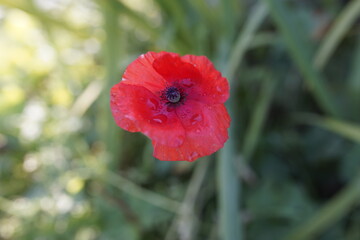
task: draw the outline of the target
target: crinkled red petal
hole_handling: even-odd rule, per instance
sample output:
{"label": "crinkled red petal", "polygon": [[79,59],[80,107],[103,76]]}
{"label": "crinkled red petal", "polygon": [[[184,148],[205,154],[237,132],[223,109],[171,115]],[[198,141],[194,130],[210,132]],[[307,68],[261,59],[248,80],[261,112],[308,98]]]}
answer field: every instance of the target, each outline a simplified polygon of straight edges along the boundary
{"label": "crinkled red petal", "polygon": [[230,125],[230,118],[224,105],[222,104],[211,105],[211,106],[194,101],[188,100],[186,104],[176,109],[176,112],[184,127],[186,132],[186,135],[183,144],[177,147],[172,147],[166,144],[161,143],[157,141],[152,141],[154,146],[154,157],[166,161],[181,161],[179,160],[193,161],[198,158],[212,154],[222,148],[228,138],[228,134],[227,130]]}
{"label": "crinkled red petal", "polygon": [[186,55],[181,57],[182,61],[190,63],[197,68],[201,75],[202,80],[198,82],[192,87],[188,90],[190,98],[194,98],[194,100],[201,101],[209,104],[224,103],[229,97],[229,84],[226,78],[222,77],[221,72],[217,71],[211,61],[207,57],[203,56]]}
{"label": "crinkled red petal", "polygon": [[181,81],[185,79],[190,79],[197,82],[201,81],[201,75],[199,71],[193,64],[182,61],[180,56],[176,54],[164,54],[154,60],[153,65],[154,69],[169,83],[177,82]]}
{"label": "crinkled red petal", "polygon": [[134,132],[140,131],[154,141],[173,147],[181,146],[185,138],[185,130],[175,111],[169,111],[166,105],[154,94],[149,90],[144,87],[133,85],[129,85],[122,81],[111,88],[111,99],[110,103],[113,116],[117,124],[122,128],[129,131]]}
{"label": "crinkled red petal", "polygon": [[156,52],[150,52],[141,55],[128,66],[122,78],[122,81],[130,85],[135,85],[144,87],[151,91],[151,92],[156,93],[163,90],[166,86],[166,82],[164,78],[157,72],[155,70],[153,66],[153,62],[160,57],[164,55],[170,55],[166,52],[154,53]]}

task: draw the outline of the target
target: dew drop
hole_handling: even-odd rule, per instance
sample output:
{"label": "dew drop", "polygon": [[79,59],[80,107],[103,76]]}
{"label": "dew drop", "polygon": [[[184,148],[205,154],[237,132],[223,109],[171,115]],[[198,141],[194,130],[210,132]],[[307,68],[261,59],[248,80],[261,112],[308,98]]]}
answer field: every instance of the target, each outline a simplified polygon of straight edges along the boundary
{"label": "dew drop", "polygon": [[159,107],[159,102],[155,99],[153,98],[149,98],[151,99],[147,99],[146,104],[151,110],[157,110]]}
{"label": "dew drop", "polygon": [[193,80],[189,79],[186,79],[182,80],[183,87],[184,86],[189,88],[193,86],[194,86],[194,84]]}
{"label": "dew drop", "polygon": [[163,114],[158,114],[160,115],[155,115],[150,121],[150,123],[155,124],[162,124],[166,122],[167,121],[167,117]]}
{"label": "dew drop", "polygon": [[199,114],[195,114],[191,117],[190,122],[191,123],[189,124],[194,125],[202,121],[202,116]]}
{"label": "dew drop", "polygon": [[196,152],[192,152],[190,155],[190,160],[194,160],[200,155]]}
{"label": "dew drop", "polygon": [[129,118],[124,118],[121,122],[121,123],[122,126],[120,126],[126,129],[129,129],[131,124],[130,125],[131,121]]}
{"label": "dew drop", "polygon": [[177,136],[176,136],[174,140],[175,144],[178,146],[180,146],[184,141],[185,137],[181,135]]}
{"label": "dew drop", "polygon": [[224,90],[224,88],[220,85],[219,84],[216,88],[217,92],[222,93]]}
{"label": "dew drop", "polygon": [[196,133],[200,133],[201,132],[201,128],[200,130],[199,128],[195,130]]}
{"label": "dew drop", "polygon": [[123,122],[122,125],[123,128],[128,129],[130,125],[128,122]]}

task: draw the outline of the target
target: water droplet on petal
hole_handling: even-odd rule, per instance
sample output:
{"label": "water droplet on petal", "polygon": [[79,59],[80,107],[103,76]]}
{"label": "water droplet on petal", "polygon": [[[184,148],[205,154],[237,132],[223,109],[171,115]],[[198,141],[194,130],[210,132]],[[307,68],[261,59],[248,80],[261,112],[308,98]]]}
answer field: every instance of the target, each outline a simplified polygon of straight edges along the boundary
{"label": "water droplet on petal", "polygon": [[128,122],[123,122],[122,125],[123,128],[128,129],[130,125]]}
{"label": "water droplet on petal", "polygon": [[183,81],[181,82],[183,86],[190,88],[190,87],[194,86],[194,81],[190,79],[183,79],[185,80],[181,80]]}
{"label": "water droplet on petal", "polygon": [[217,92],[221,93],[225,91],[224,87],[221,85],[220,85],[216,86],[216,88]]}
{"label": "water droplet on petal", "polygon": [[153,98],[149,98],[148,100],[147,98],[146,105],[152,110],[157,110],[159,106],[159,102],[157,100]]}
{"label": "water droplet on petal", "polygon": [[181,135],[180,136],[176,136],[174,139],[175,144],[178,146],[180,146],[184,141],[185,137]]}
{"label": "water droplet on petal", "polygon": [[199,128],[195,130],[196,133],[200,133],[201,131],[201,129]]}
{"label": "water droplet on petal", "polygon": [[190,122],[191,123],[189,124],[194,125],[202,121],[203,118],[202,117],[200,114],[195,114],[191,117]]}
{"label": "water droplet on petal", "polygon": [[190,159],[191,161],[194,160],[199,157],[199,154],[196,152],[192,152],[190,155]]}
{"label": "water droplet on petal", "polygon": [[167,121],[167,117],[163,114],[161,114],[153,116],[151,120],[150,119],[150,123],[155,124],[162,124],[166,122]]}

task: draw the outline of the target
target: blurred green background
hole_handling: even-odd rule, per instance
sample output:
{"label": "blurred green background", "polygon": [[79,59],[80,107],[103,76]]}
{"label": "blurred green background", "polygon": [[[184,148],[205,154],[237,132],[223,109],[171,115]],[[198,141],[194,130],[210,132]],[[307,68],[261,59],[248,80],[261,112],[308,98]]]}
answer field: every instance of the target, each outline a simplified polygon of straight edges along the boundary
{"label": "blurred green background", "polygon": [[[277,240],[281,239],[360,240],[360,0],[262,0],[8,0],[0,1],[0,239],[66,239],[85,240],[92,239],[149,240],[166,239]],[[228,143],[221,152],[194,162],[164,162],[154,159],[150,142],[142,134],[122,131],[113,121],[109,107],[109,88],[120,80],[125,67],[143,52],[164,50],[184,54],[207,55],[231,82],[231,97],[227,104],[233,119]]]}

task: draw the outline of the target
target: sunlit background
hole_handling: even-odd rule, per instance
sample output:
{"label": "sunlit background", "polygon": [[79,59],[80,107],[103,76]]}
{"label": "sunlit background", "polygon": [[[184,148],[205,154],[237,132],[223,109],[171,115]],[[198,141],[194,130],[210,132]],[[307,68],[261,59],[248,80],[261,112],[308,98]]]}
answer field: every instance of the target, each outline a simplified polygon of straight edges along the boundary
{"label": "sunlit background", "polygon": [[[204,240],[264,240],[281,239],[360,240],[360,0],[262,0],[0,0],[0,239],[33,239],[37,240],[60,239],[90,240],[94,239],[145,240]],[[113,121],[109,107],[109,89],[118,81],[127,65],[142,53],[163,50],[183,54],[206,55],[230,81],[232,91],[228,106],[232,119],[231,138],[222,152],[193,162],[163,162],[153,158],[151,142],[141,134],[122,131]]]}

